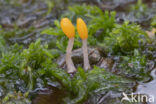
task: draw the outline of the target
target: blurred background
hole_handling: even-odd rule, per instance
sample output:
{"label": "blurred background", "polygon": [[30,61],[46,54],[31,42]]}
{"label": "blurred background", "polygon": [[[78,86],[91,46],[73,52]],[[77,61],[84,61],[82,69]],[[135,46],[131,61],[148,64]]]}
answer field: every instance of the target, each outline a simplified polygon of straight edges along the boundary
{"label": "blurred background", "polygon": [[[48,36],[40,36],[40,31],[44,28],[50,27],[54,26],[54,20],[59,19],[66,16],[71,18],[74,24],[75,19],[77,19],[73,16],[78,16],[86,19],[86,15],[90,12],[85,6],[86,5],[97,6],[103,11],[107,10],[110,11],[116,11],[116,22],[118,23],[122,23],[127,20],[131,22],[134,22],[141,25],[144,29],[148,29],[156,13],[156,1],[154,0],[0,0],[0,24],[2,28],[8,31],[5,36],[8,39],[9,43],[13,43],[17,42],[23,44],[28,44],[40,37],[44,40]],[[77,10],[72,9],[72,7],[79,8],[78,6],[82,6],[81,10],[77,9]],[[78,14],[74,14],[75,11]],[[80,11],[84,11],[82,12],[78,12]]]}

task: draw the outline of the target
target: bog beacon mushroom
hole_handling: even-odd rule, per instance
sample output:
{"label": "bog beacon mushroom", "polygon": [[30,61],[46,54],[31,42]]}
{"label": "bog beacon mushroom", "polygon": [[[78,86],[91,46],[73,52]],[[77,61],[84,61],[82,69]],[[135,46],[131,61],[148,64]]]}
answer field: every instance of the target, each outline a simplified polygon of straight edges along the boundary
{"label": "bog beacon mushroom", "polygon": [[71,58],[73,45],[74,43],[75,30],[74,26],[68,18],[64,18],[62,19],[60,25],[61,23],[61,27],[65,35],[69,38],[68,45],[66,49],[66,56],[65,57],[67,58],[65,58],[67,66],[67,71],[68,73],[72,73],[76,72],[76,69]]}
{"label": "bog beacon mushroom", "polygon": [[86,71],[91,68],[90,65],[88,57],[87,41],[88,35],[88,31],[86,23],[80,18],[78,18],[77,21],[77,27],[78,35],[79,33],[81,40],[82,38],[82,45],[83,55],[84,69]]}

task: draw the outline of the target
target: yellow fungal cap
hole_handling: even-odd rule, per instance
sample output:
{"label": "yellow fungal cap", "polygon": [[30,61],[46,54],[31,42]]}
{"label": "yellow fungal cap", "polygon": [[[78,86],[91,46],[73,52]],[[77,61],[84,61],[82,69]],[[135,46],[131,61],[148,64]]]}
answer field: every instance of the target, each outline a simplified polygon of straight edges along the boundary
{"label": "yellow fungal cap", "polygon": [[88,31],[86,23],[80,18],[78,18],[77,21],[77,28],[78,34],[79,34],[81,39],[87,39],[88,37]]}
{"label": "yellow fungal cap", "polygon": [[63,31],[68,38],[71,38],[75,36],[75,30],[74,26],[68,18],[64,18],[62,19],[60,25],[61,23],[61,27]]}
{"label": "yellow fungal cap", "polygon": [[153,28],[152,31],[153,35],[154,34],[156,33],[156,28]]}

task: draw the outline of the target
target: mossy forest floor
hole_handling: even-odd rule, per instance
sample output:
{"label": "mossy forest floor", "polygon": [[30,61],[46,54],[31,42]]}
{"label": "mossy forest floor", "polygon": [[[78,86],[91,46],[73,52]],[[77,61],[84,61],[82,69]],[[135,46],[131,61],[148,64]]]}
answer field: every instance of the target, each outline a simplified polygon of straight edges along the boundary
{"label": "mossy forest floor", "polygon": [[[153,94],[155,90],[152,89],[156,84],[147,84],[145,83],[156,82],[150,73],[156,68],[156,1],[154,0],[0,0],[0,104],[123,104],[144,104],[147,102],[130,103],[132,102],[121,102],[122,94],[123,92],[129,94],[133,92],[135,93],[139,85],[146,84]],[[72,77],[57,63],[61,56],[64,56],[67,45],[68,39],[61,30],[60,25],[60,20],[64,17],[68,17],[76,27],[76,18],[81,17],[87,24],[89,34],[88,41],[88,46],[91,48],[96,48],[99,52],[99,58],[106,58],[112,61],[109,68],[102,68],[96,64],[92,64],[92,69],[86,72],[84,72],[82,65],[77,65],[77,71],[73,77]],[[81,48],[82,44],[81,40],[77,32],[76,32],[74,44],[74,50]]]}

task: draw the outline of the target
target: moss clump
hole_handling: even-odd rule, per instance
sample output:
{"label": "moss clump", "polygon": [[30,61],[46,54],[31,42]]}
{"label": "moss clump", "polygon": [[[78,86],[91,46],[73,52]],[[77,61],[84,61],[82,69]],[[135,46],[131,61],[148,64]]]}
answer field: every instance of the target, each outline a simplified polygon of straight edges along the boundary
{"label": "moss clump", "polygon": [[151,25],[152,27],[156,28],[156,16],[154,16],[152,20]]}
{"label": "moss clump", "polygon": [[109,35],[109,36],[104,39],[104,43],[99,44],[104,47],[106,47],[106,50],[109,50],[107,51],[113,54],[128,54],[132,52],[134,51],[132,50],[139,48],[141,45],[142,44],[146,43],[148,39],[147,34],[143,31],[141,29],[138,25],[134,24],[130,24],[127,22],[123,23],[125,24],[120,25],[116,25],[116,26]]}
{"label": "moss clump", "polygon": [[[6,100],[7,94],[7,93],[11,93],[20,91],[23,93],[27,92],[32,91],[37,88],[38,88],[38,83],[43,86],[46,86],[49,81],[58,83],[60,86],[60,88],[68,92],[64,100],[65,102],[69,102],[76,103],[81,102],[87,99],[87,97],[92,95],[92,94],[101,92],[102,91],[106,91],[111,90],[119,92],[125,90],[123,91],[127,91],[131,89],[124,89],[126,84],[127,85],[132,84],[132,81],[126,79],[112,74],[103,69],[96,67],[95,66],[93,70],[86,72],[81,68],[78,68],[78,72],[76,74],[73,78],[63,70],[57,67],[56,63],[54,62],[54,58],[57,57],[57,56],[53,50],[48,49],[48,45],[41,45],[40,39],[39,41],[38,39],[35,43],[31,43],[28,49],[25,49],[21,46],[17,45],[17,44],[7,49],[10,51],[8,52],[3,53],[1,58],[0,59],[0,74],[1,78],[0,82],[2,98]],[[13,96],[12,98],[10,98],[12,102],[15,100]],[[38,82],[39,78],[41,80]],[[75,96],[70,96],[73,95]]]}
{"label": "moss clump", "polygon": [[125,56],[121,56],[117,66],[117,68],[119,71],[119,73],[123,75],[128,77],[137,79],[138,80],[148,80],[149,74],[147,74],[150,70],[147,66],[147,59],[145,55],[141,55],[138,50],[134,50],[134,54],[133,55]]}

